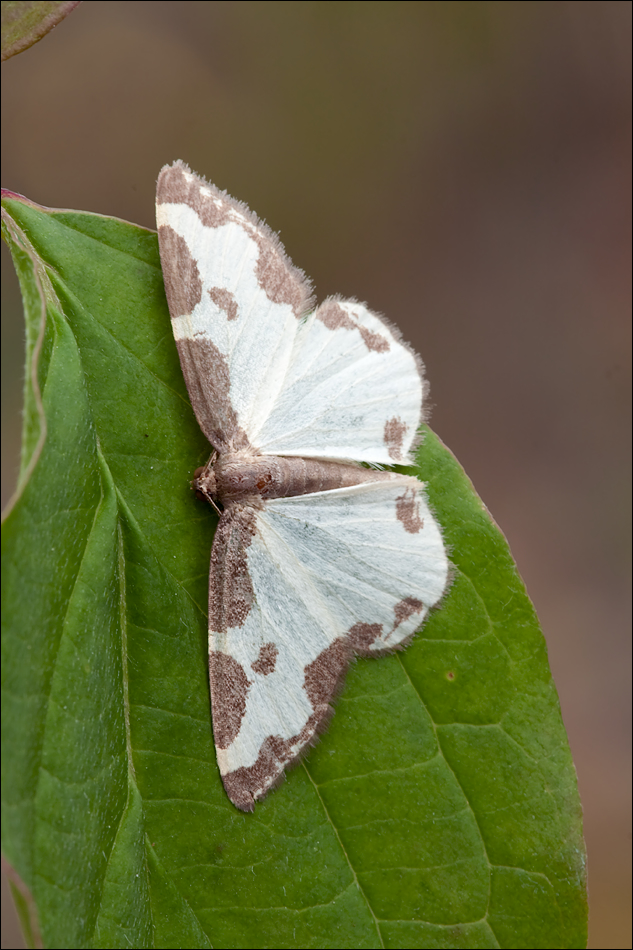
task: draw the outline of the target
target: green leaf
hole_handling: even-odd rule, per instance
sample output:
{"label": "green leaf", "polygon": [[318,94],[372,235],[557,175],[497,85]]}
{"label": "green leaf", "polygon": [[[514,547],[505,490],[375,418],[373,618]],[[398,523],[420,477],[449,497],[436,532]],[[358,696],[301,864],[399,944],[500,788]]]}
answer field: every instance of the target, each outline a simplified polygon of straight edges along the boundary
{"label": "green leaf", "polygon": [[61,2],[42,2],[42,0],[2,0],[1,9],[2,39],[1,45],[2,49],[1,59],[3,61],[25,50],[39,41],[79,5],[80,0]]}
{"label": "green leaf", "polygon": [[207,570],[215,518],[190,492],[189,478],[210,453],[190,407],[170,328],[154,233],[112,218],[44,209],[11,194],[5,201],[5,231],[22,284],[28,328],[24,450],[19,491],[3,532],[5,782],[3,790],[5,853],[34,900],[45,947],[583,947],[585,943],[584,849],[576,781],[541,632],[504,539],[451,454],[428,429],[414,470],[424,479],[456,567],[450,592],[408,650],[388,658],[360,660],[352,666],[329,731],[300,767],[250,815],[238,812],[227,800],[216,769],[210,723],[206,655]]}

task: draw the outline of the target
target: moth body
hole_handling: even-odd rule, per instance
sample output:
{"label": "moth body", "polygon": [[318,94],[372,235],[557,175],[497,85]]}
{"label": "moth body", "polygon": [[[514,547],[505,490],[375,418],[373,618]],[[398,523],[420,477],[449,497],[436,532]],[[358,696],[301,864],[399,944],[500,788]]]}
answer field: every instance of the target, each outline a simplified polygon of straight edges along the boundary
{"label": "moth body", "polygon": [[235,503],[257,503],[258,499],[270,499],[290,497],[354,486],[366,482],[392,480],[393,473],[376,471],[356,465],[327,460],[251,455],[241,453],[220,455],[217,459],[214,454],[208,464],[193,480],[193,488],[212,502],[219,502],[224,508]]}

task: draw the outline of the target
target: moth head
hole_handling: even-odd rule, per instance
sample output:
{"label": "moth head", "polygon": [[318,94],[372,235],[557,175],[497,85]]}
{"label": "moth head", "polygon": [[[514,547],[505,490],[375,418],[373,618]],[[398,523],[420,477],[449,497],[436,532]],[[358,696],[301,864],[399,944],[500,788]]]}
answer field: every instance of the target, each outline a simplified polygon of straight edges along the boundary
{"label": "moth head", "polygon": [[206,466],[199,467],[195,472],[191,484],[192,488],[195,492],[199,500],[204,500],[209,502],[215,506],[215,502],[217,494],[216,478],[211,463]]}

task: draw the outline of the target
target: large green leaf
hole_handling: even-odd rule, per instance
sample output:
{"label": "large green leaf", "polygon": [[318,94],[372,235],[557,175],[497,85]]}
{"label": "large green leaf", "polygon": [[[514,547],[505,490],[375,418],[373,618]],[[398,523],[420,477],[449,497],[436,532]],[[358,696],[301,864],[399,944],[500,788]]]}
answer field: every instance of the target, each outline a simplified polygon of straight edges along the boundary
{"label": "large green leaf", "polygon": [[216,769],[210,723],[206,658],[207,569],[215,516],[190,493],[189,478],[210,452],[190,408],[170,329],[154,233],[104,216],[47,210],[10,194],[5,203],[6,234],[22,284],[27,322],[27,370],[24,449],[19,494],[4,525],[4,849],[36,909],[45,947],[581,947],[585,945],[584,852],[576,781],[541,632],[504,540],[453,456],[429,430],[419,453],[419,468],[450,547],[455,573],[449,594],[411,646],[398,655],[354,663],[328,733],[285,783],[250,814],[239,813],[227,800]]}

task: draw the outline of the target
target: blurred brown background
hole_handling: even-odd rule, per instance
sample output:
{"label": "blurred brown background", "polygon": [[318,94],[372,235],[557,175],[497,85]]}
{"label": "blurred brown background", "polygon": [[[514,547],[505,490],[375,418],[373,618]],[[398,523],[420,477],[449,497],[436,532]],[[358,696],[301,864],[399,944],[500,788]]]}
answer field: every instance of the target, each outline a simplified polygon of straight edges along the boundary
{"label": "blurred brown background", "polygon": [[[3,184],[45,205],[92,210],[153,226],[154,181],[162,164],[178,158],[249,204],[279,232],[293,260],[314,279],[319,300],[332,292],[361,298],[396,322],[426,362],[434,407],[431,425],[456,454],[505,533],[542,620],[579,778],[586,819],[591,907],[590,948],[630,948],[629,919],[629,398],[630,4],[626,2],[261,2],[108,2],[85,2],[47,38],[3,66]],[[15,485],[20,429],[23,328],[17,283],[3,247],[3,501]],[[23,946],[8,913],[2,947]]]}

